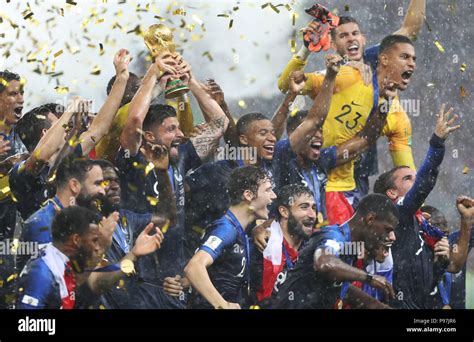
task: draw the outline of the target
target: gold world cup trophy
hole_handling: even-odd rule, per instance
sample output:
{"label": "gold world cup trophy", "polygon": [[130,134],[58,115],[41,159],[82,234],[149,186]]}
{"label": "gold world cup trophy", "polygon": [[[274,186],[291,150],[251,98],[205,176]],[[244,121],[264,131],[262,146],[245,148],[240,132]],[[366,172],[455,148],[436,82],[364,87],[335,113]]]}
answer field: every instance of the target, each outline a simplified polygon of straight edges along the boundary
{"label": "gold world cup trophy", "polygon": [[[145,31],[144,38],[145,43],[150,52],[151,56],[155,59],[161,52],[168,52],[172,54],[176,52],[175,44],[173,42],[173,35],[171,29],[163,24],[161,23],[152,25]],[[178,97],[188,92],[190,90],[187,86],[181,79],[177,78],[178,79],[171,79],[167,82],[165,90],[165,98],[170,99]]]}

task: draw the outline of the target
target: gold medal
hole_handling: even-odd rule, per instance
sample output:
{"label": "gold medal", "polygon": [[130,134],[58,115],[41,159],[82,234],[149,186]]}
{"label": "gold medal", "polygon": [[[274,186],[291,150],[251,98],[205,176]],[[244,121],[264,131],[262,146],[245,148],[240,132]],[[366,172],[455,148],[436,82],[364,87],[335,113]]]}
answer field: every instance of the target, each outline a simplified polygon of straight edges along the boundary
{"label": "gold medal", "polygon": [[445,304],[447,305],[444,305],[442,309],[452,309],[452,308],[449,304]]}
{"label": "gold medal", "polygon": [[130,275],[134,273],[135,271],[134,264],[131,260],[127,259],[124,259],[120,264],[120,268],[123,273],[127,275]]}

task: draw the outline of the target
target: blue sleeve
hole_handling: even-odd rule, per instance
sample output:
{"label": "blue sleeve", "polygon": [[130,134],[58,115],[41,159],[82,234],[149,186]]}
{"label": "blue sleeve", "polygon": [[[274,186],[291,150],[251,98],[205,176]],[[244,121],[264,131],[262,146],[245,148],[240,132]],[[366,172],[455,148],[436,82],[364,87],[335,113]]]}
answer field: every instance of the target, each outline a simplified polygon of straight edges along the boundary
{"label": "blue sleeve", "polygon": [[216,228],[211,231],[205,241],[199,249],[204,251],[208,253],[213,259],[215,261],[226,247],[230,246],[235,243],[237,237],[237,233],[233,227],[229,224],[223,221],[219,221]]}
{"label": "blue sleeve", "polygon": [[444,140],[433,134],[433,135],[430,141],[430,145],[427,156],[424,161],[423,164],[418,171],[415,182],[404,198],[399,204],[400,217],[412,220],[412,217],[415,213],[422,205],[425,200],[434,187],[439,173],[439,167],[443,160],[445,151]]}
{"label": "blue sleeve", "polygon": [[121,210],[122,218],[125,218],[127,222],[126,223],[131,226],[130,227],[134,234],[138,235],[151,221],[152,219],[152,214],[150,213],[136,213],[131,211],[125,210]]}
{"label": "blue sleeve", "polygon": [[380,44],[378,44],[365,49],[363,58],[365,63],[371,66],[371,69],[374,70],[377,68],[378,60],[378,56],[380,48]]}
{"label": "blue sleeve", "polygon": [[51,223],[48,216],[44,215],[43,210],[32,215],[25,223],[23,236],[25,241],[36,242],[40,244],[52,243],[51,230]]}
{"label": "blue sleeve", "polygon": [[331,147],[321,149],[321,153],[319,158],[318,160],[318,164],[327,172],[336,167],[337,153],[337,147],[335,146],[329,146]]}
{"label": "blue sleeve", "polygon": [[189,170],[197,169],[201,164],[201,160],[196,151],[191,141],[180,145],[179,146],[179,168],[184,176]]}
{"label": "blue sleeve", "polygon": [[345,240],[344,236],[340,233],[338,229],[331,229],[320,233],[322,235],[317,244],[315,250],[320,249],[324,249],[327,254],[331,254],[337,257],[340,257],[342,250],[344,246]]}
{"label": "blue sleeve", "polygon": [[273,159],[272,164],[275,184],[277,189],[281,187],[286,184],[287,178],[289,178],[290,170],[290,161],[296,156],[291,147],[289,139],[284,139],[277,142],[275,146],[275,150]]}
{"label": "blue sleeve", "polygon": [[21,277],[19,283],[19,288],[23,288],[23,292],[19,295],[16,307],[18,309],[44,309],[53,289],[54,280],[49,270],[45,264],[41,262],[35,262],[28,271],[29,272]]}

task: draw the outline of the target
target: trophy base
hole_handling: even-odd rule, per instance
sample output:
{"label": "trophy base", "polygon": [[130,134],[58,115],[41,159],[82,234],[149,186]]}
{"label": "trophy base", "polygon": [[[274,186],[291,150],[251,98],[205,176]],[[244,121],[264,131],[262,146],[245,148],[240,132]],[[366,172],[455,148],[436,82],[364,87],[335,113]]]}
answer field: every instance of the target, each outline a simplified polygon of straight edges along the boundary
{"label": "trophy base", "polygon": [[167,83],[165,91],[165,99],[172,99],[181,96],[185,94],[189,91],[189,88],[179,79],[174,79],[176,80],[171,80]]}

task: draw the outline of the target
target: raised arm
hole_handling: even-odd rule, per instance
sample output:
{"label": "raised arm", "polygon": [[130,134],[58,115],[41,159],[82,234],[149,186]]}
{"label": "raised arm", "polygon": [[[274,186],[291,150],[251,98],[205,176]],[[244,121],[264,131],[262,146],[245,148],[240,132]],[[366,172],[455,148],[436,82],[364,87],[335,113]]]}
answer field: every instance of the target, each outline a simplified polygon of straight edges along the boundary
{"label": "raised arm", "polygon": [[109,130],[112,124],[114,118],[120,106],[125,90],[129,76],[128,66],[132,58],[127,49],[120,49],[114,57],[114,65],[116,72],[116,78],[109,95],[97,115],[92,122],[88,130],[83,133],[80,138],[82,140],[81,145],[84,156],[87,155]]}
{"label": "raised arm", "polygon": [[405,17],[402,25],[398,31],[394,32],[394,34],[402,35],[406,36],[412,40],[416,38],[422,27],[425,16],[426,6],[426,0],[411,0]]}
{"label": "raised arm", "polygon": [[363,152],[371,145],[375,143],[380,136],[382,130],[386,123],[387,116],[389,112],[392,101],[396,94],[397,85],[392,82],[386,81],[385,85],[381,85],[381,89],[380,93],[384,100],[379,105],[373,115],[370,115],[363,129],[352,138],[338,146],[336,150],[336,165],[339,166],[352,160]]}
{"label": "raised arm", "polygon": [[[159,228],[152,223],[150,223],[145,228],[138,236],[132,249],[129,253],[120,260],[120,262],[127,260],[135,262],[139,257],[153,253],[160,248],[163,238],[163,234]],[[89,288],[96,294],[100,294],[111,289],[125,274],[121,271],[116,271],[114,272],[92,272],[87,280]],[[149,234],[154,230],[156,232],[152,235]]]}
{"label": "raised arm", "polygon": [[229,122],[228,126],[224,134],[224,140],[228,143],[234,146],[239,146],[239,140],[236,127],[236,124],[228,106],[225,100],[224,93],[220,87],[215,81],[214,79],[209,79],[204,87],[204,88],[208,93],[219,105],[223,111]]}
{"label": "raised arm", "polygon": [[[303,44],[299,51],[294,55],[290,61],[285,67],[278,79],[278,87],[282,93],[287,93],[290,87],[289,82],[289,78],[291,73],[295,71],[303,71],[307,63],[307,60],[311,53],[307,47]],[[317,24],[313,22],[310,22],[307,27],[301,29],[304,35],[307,31],[313,31],[317,28]],[[307,92],[306,86],[303,90],[303,94]]]}
{"label": "raised arm", "polygon": [[156,58],[155,62],[149,68],[145,76],[139,89],[132,100],[129,109],[129,114],[124,128],[121,134],[120,141],[122,148],[129,151],[130,155],[134,156],[137,154],[141,144],[142,134],[141,136],[142,125],[147,113],[153,98],[153,91],[158,80],[159,80],[161,89],[164,89],[167,81],[171,75],[176,75],[177,73],[173,67],[177,62],[168,54],[163,53]]}
{"label": "raised arm", "polygon": [[[322,86],[311,107],[306,118],[294,131],[289,138],[292,149],[297,155],[313,137],[316,132],[321,129],[328,113],[330,106],[335,84],[336,76],[339,70],[338,62],[342,61],[342,57],[335,55],[327,55],[326,58],[327,71]],[[290,85],[292,93],[299,93],[302,89],[302,85],[306,78],[301,72],[290,74]]]}
{"label": "raised arm", "polygon": [[454,125],[457,115],[452,116],[453,108],[445,112],[445,104],[443,104],[440,109],[435,130],[430,142],[428,153],[423,164],[418,171],[415,182],[411,189],[407,193],[403,202],[399,207],[399,210],[403,211],[403,215],[413,215],[421,206],[434,187],[439,173],[439,168],[444,157],[445,149],[444,143],[449,134],[459,129],[461,125]]}
{"label": "raised arm", "polygon": [[292,103],[296,98],[297,94],[293,92],[289,92],[284,99],[275,112],[271,120],[272,123],[275,130],[275,135],[278,141],[284,133],[289,112],[289,108]]}
{"label": "raised arm", "polygon": [[69,122],[74,113],[83,111],[88,106],[88,102],[78,97],[72,99],[63,115],[47,130],[45,134],[38,143],[34,151],[26,161],[21,172],[26,172],[30,174],[37,175],[42,169],[54,154],[60,150],[65,143],[64,138]]}
{"label": "raised arm", "polygon": [[459,239],[453,247],[452,251],[450,254],[450,263],[448,267],[448,272],[453,273],[459,272],[464,266],[466,262],[469,250],[469,245],[471,237],[471,230],[474,223],[474,200],[465,196],[461,196],[457,198],[456,203],[457,208],[461,216],[461,225]]}

